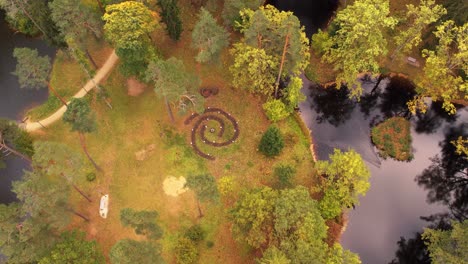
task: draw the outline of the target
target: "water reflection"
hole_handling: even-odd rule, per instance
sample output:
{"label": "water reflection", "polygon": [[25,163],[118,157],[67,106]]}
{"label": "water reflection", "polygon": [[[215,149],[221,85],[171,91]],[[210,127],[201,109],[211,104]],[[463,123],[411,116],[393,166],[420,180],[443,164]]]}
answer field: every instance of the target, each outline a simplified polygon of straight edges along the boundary
{"label": "water reflection", "polygon": [[317,113],[316,120],[320,123],[327,122],[331,124],[336,127],[350,119],[352,111],[353,111],[356,103],[348,98],[350,93],[346,87],[342,87],[337,90],[335,86],[325,89],[322,87],[318,87],[316,88],[312,87],[311,94],[313,98],[314,104],[312,105]]}
{"label": "water reflection", "polygon": [[448,129],[445,134],[445,139],[439,144],[441,147],[441,156],[437,155],[431,158],[432,164],[416,177],[417,183],[425,189],[428,190],[427,199],[429,203],[441,203],[448,206],[450,212],[454,218],[461,221],[468,218],[468,158],[464,155],[460,155],[455,152],[456,148],[451,142],[455,140],[460,136],[465,138],[468,137],[468,123],[463,123],[457,126],[453,126]]}
{"label": "water reflection", "polygon": [[[417,113],[416,118],[416,124],[415,129],[417,133],[425,133],[429,134],[433,133],[445,122],[452,123],[456,121],[459,115],[460,114],[450,115],[442,108],[442,102],[433,102],[429,108],[424,114],[419,112]],[[459,109],[462,108],[458,105],[455,106]]]}
{"label": "water reflection", "polygon": [[416,94],[414,85],[407,79],[397,76],[394,77],[390,78],[390,82],[384,91],[381,96],[381,102],[379,106],[381,111],[386,118],[397,116],[408,118],[411,116],[406,103],[412,99]]}

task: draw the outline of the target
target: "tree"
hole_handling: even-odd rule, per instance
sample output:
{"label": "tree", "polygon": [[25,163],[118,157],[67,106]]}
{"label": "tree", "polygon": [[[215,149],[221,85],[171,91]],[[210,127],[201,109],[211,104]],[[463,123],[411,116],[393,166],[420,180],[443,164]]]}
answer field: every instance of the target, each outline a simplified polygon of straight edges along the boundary
{"label": "tree", "polygon": [[96,123],[94,113],[91,112],[91,108],[85,98],[73,98],[68,106],[66,111],[63,116],[63,121],[71,125],[71,131],[77,131],[79,135],[80,143],[86,156],[97,170],[101,170],[100,168],[92,158],[89,154],[86,146],[84,133],[90,133],[96,131]]}
{"label": "tree", "polygon": [[342,247],[339,243],[335,243],[332,247],[330,247],[328,254],[327,264],[361,264],[361,261],[358,255],[348,250],[344,250]]}
{"label": "tree", "polygon": [[429,96],[434,101],[442,101],[444,109],[451,114],[455,113],[456,109],[452,101],[458,99],[468,99],[468,82],[465,77],[468,72],[468,55],[466,42],[468,42],[468,22],[461,26],[456,26],[453,21],[447,21],[438,27],[434,34],[438,38],[439,43],[435,51],[424,49],[422,53],[426,60],[423,77],[416,81],[418,94],[420,94],[414,100],[408,103],[409,109],[414,113],[418,110],[425,112],[427,107],[423,100],[424,96]]}
{"label": "tree", "polygon": [[51,250],[48,255],[42,258],[39,262],[39,264],[52,264],[57,263],[80,264],[94,264],[105,263],[104,257],[100,251],[96,241],[89,241],[85,240],[85,234],[81,232],[75,230],[71,232],[68,231],[61,234],[61,239]]}
{"label": "tree", "polygon": [[171,107],[171,104],[176,105],[180,112],[184,113],[190,108],[194,109],[198,112],[201,112],[203,108],[203,99],[197,91],[201,81],[197,76],[186,71],[183,62],[173,57],[165,61],[161,60],[151,62],[148,66],[146,73],[146,81],[154,81],[154,90],[156,94],[164,99],[168,113],[172,121],[174,122],[174,118]]}
{"label": "tree", "polygon": [[432,263],[437,264],[457,264],[466,263],[468,260],[468,220],[461,222],[453,222],[453,229],[445,231],[434,229],[426,228],[422,236],[428,248]]}
{"label": "tree", "polygon": [[286,188],[290,188],[293,186],[293,182],[296,173],[296,169],[292,166],[291,165],[279,164],[281,165],[275,167],[274,170],[274,174],[277,180],[277,187],[280,189]]}
{"label": "tree", "polygon": [[218,56],[222,49],[226,48],[229,43],[229,36],[225,29],[218,25],[216,21],[210,13],[210,12],[203,8],[201,8],[198,16],[198,20],[192,32],[192,47],[198,50],[198,54],[195,58],[196,61],[200,63],[204,63],[212,60]]}
{"label": "tree", "polygon": [[50,9],[47,7],[48,0],[0,0],[0,6],[7,12],[6,20],[15,28],[21,32],[32,36],[37,34],[40,32],[45,39],[52,44],[59,47],[63,47],[66,46],[56,26],[51,19]]}
{"label": "tree", "polygon": [[258,148],[261,153],[268,157],[273,157],[279,155],[282,150],[284,146],[284,140],[278,127],[272,126],[271,125],[263,135],[260,141]]}
{"label": "tree", "polygon": [[240,25],[240,31],[244,33],[245,43],[253,47],[263,49],[277,61],[277,68],[276,70],[277,76],[275,84],[275,97],[277,99],[280,80],[288,76],[298,76],[306,68],[309,63],[310,54],[309,49],[309,41],[305,34],[304,28],[300,23],[299,19],[291,12],[280,11],[270,5],[259,7],[255,12],[247,9],[241,12],[242,23]]}
{"label": "tree", "polygon": [[117,242],[111,249],[109,255],[111,263],[118,264],[150,263],[157,264],[163,264],[164,262],[161,256],[161,248],[149,242],[145,241],[137,241],[128,239],[124,239]]}
{"label": "tree", "polygon": [[67,184],[64,184],[64,180],[61,178],[52,177],[41,171],[34,171],[32,172],[25,172],[21,181],[13,182],[13,191],[22,203],[22,209],[25,214],[28,214],[36,220],[38,220],[45,224],[49,225],[52,230],[62,230],[67,226],[70,221],[70,213],[71,211],[68,205],[69,193],[69,189]]}
{"label": "tree", "polygon": [[258,260],[258,264],[291,264],[291,262],[284,253],[280,251],[280,250],[273,246],[274,247],[269,247],[265,252],[260,260]]}
{"label": "tree", "polygon": [[47,87],[54,93],[57,98],[59,98],[64,105],[67,105],[65,100],[60,96],[50,84],[48,80],[51,67],[50,58],[47,56],[39,56],[37,50],[33,49],[25,48],[15,48],[13,54],[17,61],[16,70],[12,73],[18,77],[20,88],[37,89]]}
{"label": "tree", "polygon": [[224,3],[222,13],[222,17],[226,26],[231,27],[235,26],[235,21],[239,21],[240,20],[240,16],[239,12],[244,9],[249,8],[247,9],[255,10],[264,4],[265,0],[226,0]]}
{"label": "tree", "polygon": [[67,181],[65,182],[72,187],[84,198],[89,202],[93,202],[76,184],[77,181],[84,178],[82,156],[77,153],[67,145],[61,143],[42,141],[34,142],[35,153],[33,157],[32,165],[36,171],[40,171],[51,177],[61,178]]}
{"label": "tree", "polygon": [[179,40],[180,36],[182,32],[182,22],[180,18],[180,12],[179,8],[177,4],[177,0],[159,0],[158,3],[161,9],[161,16],[162,22],[166,23],[166,30],[171,38],[176,41]]}
{"label": "tree", "polygon": [[360,83],[357,79],[359,73],[367,72],[376,73],[379,71],[379,67],[378,58],[387,53],[387,43],[384,37],[384,30],[393,28],[396,24],[397,20],[389,16],[390,13],[388,0],[356,0],[353,3],[337,13],[334,23],[338,29],[329,35],[330,41],[323,41],[324,54],[322,56],[322,61],[333,64],[337,74],[335,82],[339,88],[344,82],[351,91],[351,97],[359,97],[362,93],[362,88]]}
{"label": "tree", "polygon": [[159,19],[158,14],[148,9],[142,2],[126,1],[118,4],[108,5],[106,8],[106,12],[102,18],[105,22],[104,29],[105,37],[115,46],[117,55],[121,58],[123,63],[121,67],[122,73],[127,76],[134,75],[141,78],[145,68],[147,67],[148,62],[157,56],[151,44],[150,34],[157,28]]}
{"label": "tree", "polygon": [[245,89],[251,92],[268,95],[274,90],[275,75],[278,63],[275,61],[273,56],[267,54],[264,49],[252,47],[243,43],[236,43],[230,51],[234,59],[234,63],[230,66],[230,71],[233,76],[233,85],[240,88]]}
{"label": "tree", "polygon": [[440,5],[436,5],[434,0],[421,0],[420,5],[416,7],[412,4],[406,5],[408,10],[406,14],[406,20],[404,24],[406,29],[407,30],[400,30],[395,37],[395,42],[397,46],[392,55],[392,60],[399,53],[406,53],[410,51],[414,47],[418,46],[421,41],[421,35],[424,29],[430,24],[435,22],[442,16],[446,14],[446,10]]}
{"label": "tree", "polygon": [[31,161],[31,157],[34,153],[34,149],[32,143],[32,139],[30,135],[25,131],[20,129],[15,122],[0,118],[0,168],[4,167],[3,162],[3,158],[11,153],[15,155],[28,161]]}
{"label": "tree", "polygon": [[151,239],[156,240],[162,238],[163,232],[160,226],[156,224],[156,220],[159,215],[156,211],[137,211],[130,208],[123,208],[120,213],[120,219],[123,226],[129,226],[135,229],[135,233],[140,235],[144,235]]}
{"label": "tree", "polygon": [[56,240],[55,234],[51,233],[51,228],[48,224],[33,217],[26,212],[24,212],[20,203],[12,203],[8,205],[0,204],[0,250],[2,254],[8,258],[8,263],[16,264],[29,263],[35,263],[43,256],[48,253],[50,249],[54,244]]}
{"label": "tree", "polygon": [[203,215],[200,205],[200,202],[217,202],[219,199],[219,192],[217,187],[215,178],[213,176],[206,174],[202,174],[200,175],[190,175],[187,179],[185,186],[191,189],[195,192],[197,199],[197,204],[199,212],[199,217],[202,217]]}
{"label": "tree", "polygon": [[192,264],[197,263],[198,257],[199,257],[199,253],[197,248],[195,242],[185,237],[180,237],[182,238],[179,238],[175,247],[175,251],[176,259],[178,264]]}
{"label": "tree", "polygon": [[320,207],[322,214],[325,219],[331,219],[341,214],[342,210],[358,204],[360,195],[365,195],[370,186],[369,180],[370,174],[369,170],[362,159],[360,155],[351,149],[346,152],[342,152],[338,149],[335,149],[333,154],[329,156],[330,161],[317,161],[316,166],[318,173],[325,176],[322,188],[324,196],[320,202]]}
{"label": "tree", "polygon": [[279,259],[286,263],[285,259],[289,259],[291,263],[311,264],[327,263],[327,246],[324,240],[327,234],[327,228],[318,208],[317,202],[311,198],[306,188],[298,185],[295,189],[276,190],[266,187],[259,189],[250,190],[242,194],[240,198],[231,210],[231,218],[233,222],[232,229],[235,238],[246,243],[256,249],[266,249],[265,259],[271,258],[270,253],[275,252]]}
{"label": "tree", "polygon": [[[90,55],[89,51],[85,47],[86,37],[91,34],[98,38],[100,38],[102,34],[102,24],[100,16],[88,6],[84,4],[79,0],[55,0],[49,3],[49,7],[51,11],[51,17],[52,19],[59,29],[65,41],[68,42],[67,39],[73,39],[74,43],[76,43],[76,47],[85,51],[89,59],[93,64],[96,69],[98,67]],[[70,43],[66,44],[70,47]]]}

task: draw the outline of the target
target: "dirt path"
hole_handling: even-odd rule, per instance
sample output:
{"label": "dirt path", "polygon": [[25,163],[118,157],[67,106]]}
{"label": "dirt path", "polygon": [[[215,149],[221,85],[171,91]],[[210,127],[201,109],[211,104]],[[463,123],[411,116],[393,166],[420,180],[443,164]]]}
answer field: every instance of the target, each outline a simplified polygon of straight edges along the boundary
{"label": "dirt path", "polygon": [[[113,68],[116,64],[118,60],[118,56],[116,55],[114,50],[108,58],[104,64],[97,72],[93,79],[88,81],[73,97],[76,98],[81,98],[85,96],[89,91],[95,88],[95,84],[99,84],[104,78]],[[28,132],[37,130],[48,126],[52,124],[61,118],[66,111],[66,107],[64,105],[54,113],[48,117],[44,119],[39,121],[31,122],[25,121],[27,122],[19,125],[24,128]]]}

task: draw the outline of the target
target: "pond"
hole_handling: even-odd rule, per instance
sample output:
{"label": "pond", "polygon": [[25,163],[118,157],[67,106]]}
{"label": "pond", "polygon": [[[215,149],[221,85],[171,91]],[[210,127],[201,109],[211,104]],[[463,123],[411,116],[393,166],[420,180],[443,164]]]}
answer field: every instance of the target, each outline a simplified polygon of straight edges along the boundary
{"label": "pond", "polygon": [[371,92],[378,81],[374,79],[363,83],[367,95],[358,102],[348,99],[348,91],[344,88],[339,90],[334,88],[324,89],[311,84],[305,77],[302,91],[308,99],[300,105],[301,116],[311,132],[318,158],[322,160],[327,159],[333,148],[347,149],[352,148],[361,154],[371,171],[371,187],[366,196],[360,199],[360,204],[348,213],[348,224],[341,240],[343,246],[359,254],[364,263],[388,263],[393,259],[397,246],[397,242],[401,236],[410,237],[428,224],[419,218],[447,210],[444,206],[437,204],[430,204],[426,202],[427,191],[418,185],[414,178],[433,163],[429,159],[442,152],[438,142],[443,141],[449,128],[461,128],[462,133],[467,133],[468,112],[466,108],[458,110],[457,116],[448,116],[441,110],[439,105],[434,104],[425,116],[411,118],[411,130],[414,159],[410,162],[401,162],[390,159],[382,160],[378,155],[370,140],[370,126],[390,116],[409,116],[405,102],[415,93],[410,83],[401,78],[383,79],[372,94]]}
{"label": "pond", "polygon": [[[18,33],[11,31],[4,19],[4,14],[2,11],[0,14],[0,74],[0,118],[7,118],[12,120],[21,121],[23,115],[26,110],[45,101],[48,95],[47,89],[38,90],[20,89],[16,76],[10,74],[15,70],[16,61],[12,55],[14,47],[27,47],[37,49],[40,55],[48,55],[52,58],[55,53],[55,49],[48,46],[47,43],[37,38],[31,38]],[[10,190],[12,181],[20,179],[22,171],[29,165],[24,161],[11,156],[6,159],[7,169],[0,169],[0,203],[8,203],[15,200],[15,196]]]}

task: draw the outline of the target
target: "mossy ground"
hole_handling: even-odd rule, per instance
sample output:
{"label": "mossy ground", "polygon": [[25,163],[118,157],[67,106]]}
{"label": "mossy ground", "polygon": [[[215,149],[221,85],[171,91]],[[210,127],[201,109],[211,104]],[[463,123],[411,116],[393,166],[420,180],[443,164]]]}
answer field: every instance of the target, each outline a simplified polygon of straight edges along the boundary
{"label": "mossy ground", "polygon": [[385,158],[389,156],[396,159],[396,160],[405,161],[411,160],[413,157],[411,149],[411,145],[410,122],[402,117],[393,117],[374,127],[371,132],[372,141],[376,146],[379,150],[380,155]]}

